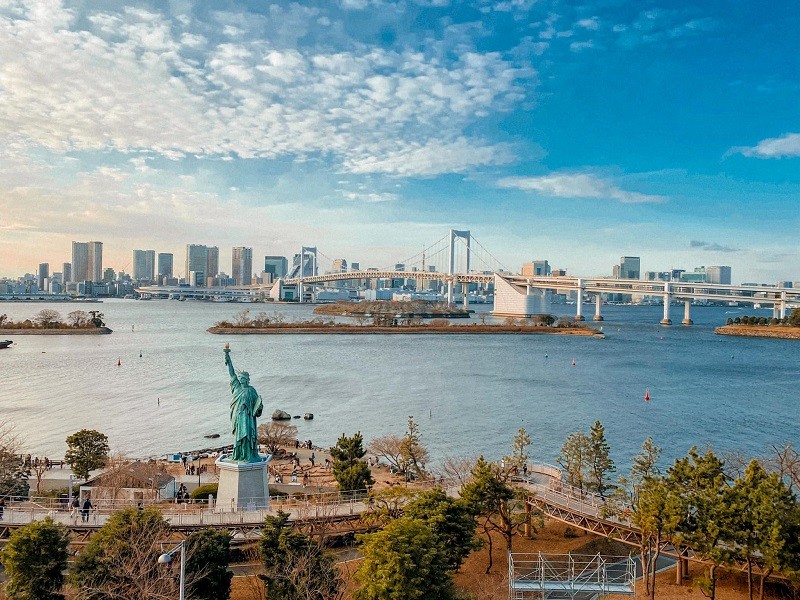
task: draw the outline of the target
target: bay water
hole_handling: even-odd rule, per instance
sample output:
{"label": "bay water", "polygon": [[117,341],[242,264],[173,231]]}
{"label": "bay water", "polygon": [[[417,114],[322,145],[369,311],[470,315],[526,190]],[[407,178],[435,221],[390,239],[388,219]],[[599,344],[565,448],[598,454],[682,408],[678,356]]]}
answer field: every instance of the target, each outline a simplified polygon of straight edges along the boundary
{"label": "bay water", "polygon": [[[532,437],[531,461],[554,462],[567,433],[587,429],[597,419],[604,423],[613,458],[624,467],[650,434],[664,450],[663,463],[684,455],[692,445],[755,455],[787,440],[800,447],[800,345],[797,341],[718,336],[712,331],[729,317],[747,314],[771,315],[771,311],[732,307],[692,307],[693,327],[660,327],[662,306],[603,306],[605,338],[547,335],[212,335],[205,329],[247,307],[252,311],[281,312],[288,321],[313,316],[309,305],[254,305],[160,300],[107,300],[98,305],[2,303],[0,310],[14,320],[28,318],[43,308],[53,308],[65,315],[72,310],[101,310],[114,334],[95,336],[15,336],[5,330],[0,337],[16,340],[12,349],[0,351],[0,420],[13,423],[27,453],[62,458],[67,435],[86,427],[108,434],[112,451],[142,457],[226,444],[230,439],[228,378],[222,348],[229,341],[234,367],[250,372],[252,384],[264,398],[266,420],[275,408],[297,415],[313,412],[313,421],[293,420],[301,439],[329,447],[341,435],[361,431],[366,442],[378,435],[404,433],[408,417],[413,415],[435,463],[446,457],[471,457],[482,454],[494,460],[510,452],[511,439],[523,425]],[[554,313],[572,314],[575,306],[553,306]],[[672,307],[674,321],[682,319],[682,307]],[[478,305],[473,320],[491,307]],[[219,440],[205,440],[204,435],[220,433]]]}

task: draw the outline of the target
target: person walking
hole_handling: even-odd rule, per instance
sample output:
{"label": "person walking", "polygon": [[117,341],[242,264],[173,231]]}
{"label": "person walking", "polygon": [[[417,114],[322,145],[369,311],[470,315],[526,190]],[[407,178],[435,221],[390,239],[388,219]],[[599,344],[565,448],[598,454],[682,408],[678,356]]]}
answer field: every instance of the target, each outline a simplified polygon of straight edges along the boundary
{"label": "person walking", "polygon": [[80,501],[78,496],[75,496],[71,502],[70,509],[70,517],[77,517],[78,513],[80,509]]}
{"label": "person walking", "polygon": [[88,496],[87,496],[83,503],[81,512],[82,518],[82,522],[88,522],[89,518],[89,512],[93,507]]}
{"label": "person walking", "polygon": [[5,502],[5,498],[2,496],[0,496],[0,520],[3,520],[4,514]]}

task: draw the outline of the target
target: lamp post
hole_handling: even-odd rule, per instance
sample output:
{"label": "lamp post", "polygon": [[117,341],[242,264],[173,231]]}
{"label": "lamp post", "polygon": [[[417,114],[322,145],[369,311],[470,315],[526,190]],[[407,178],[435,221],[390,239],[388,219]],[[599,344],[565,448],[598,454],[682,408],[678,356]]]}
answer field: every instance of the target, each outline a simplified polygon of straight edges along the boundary
{"label": "lamp post", "polygon": [[180,552],[180,569],[179,592],[179,600],[184,600],[185,591],[185,540],[182,540],[179,544],[169,551],[160,555],[158,559],[158,564],[163,564],[167,565],[171,563],[175,553]]}

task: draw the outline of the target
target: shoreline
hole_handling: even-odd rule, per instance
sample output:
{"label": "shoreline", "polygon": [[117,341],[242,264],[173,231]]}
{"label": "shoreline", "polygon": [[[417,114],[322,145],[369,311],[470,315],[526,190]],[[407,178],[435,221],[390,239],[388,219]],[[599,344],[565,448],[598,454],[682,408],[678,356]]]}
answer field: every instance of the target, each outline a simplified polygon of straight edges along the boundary
{"label": "shoreline", "polygon": [[354,334],[358,335],[381,334],[480,334],[569,335],[589,337],[605,337],[604,333],[590,327],[558,328],[533,326],[529,327],[521,326],[487,325],[462,325],[438,327],[422,326],[401,326],[395,327],[373,326],[339,325],[329,326],[290,326],[261,328],[241,327],[220,327],[214,326],[207,329],[208,333],[215,334],[248,335],[291,334]]}
{"label": "shoreline", "polygon": [[715,334],[742,337],[753,337],[779,339],[800,340],[800,327],[773,326],[755,325],[727,325],[715,328]]}
{"label": "shoreline", "polygon": [[0,336],[5,336],[12,337],[18,335],[103,335],[110,334],[114,331],[107,327],[94,328],[78,328],[74,329],[70,328],[60,329],[44,329],[30,328],[24,329],[0,328]]}

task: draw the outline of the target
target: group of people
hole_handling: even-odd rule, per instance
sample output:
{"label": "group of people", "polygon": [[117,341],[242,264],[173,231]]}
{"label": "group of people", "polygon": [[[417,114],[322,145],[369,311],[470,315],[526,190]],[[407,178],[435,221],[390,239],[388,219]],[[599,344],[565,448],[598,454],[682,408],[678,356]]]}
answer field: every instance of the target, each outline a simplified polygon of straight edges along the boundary
{"label": "group of people", "polygon": [[300,440],[295,440],[295,449],[303,448],[304,449],[312,450],[313,446],[311,440],[307,440],[303,442],[299,441]]}
{"label": "group of people", "polygon": [[70,516],[76,517],[80,514],[82,522],[88,522],[91,509],[94,508],[90,500],[89,496],[86,496],[82,503],[80,497],[75,496],[70,504]]}
{"label": "group of people", "polygon": [[176,503],[181,503],[185,502],[188,503],[191,497],[185,484],[181,483],[178,488],[176,495]]}

